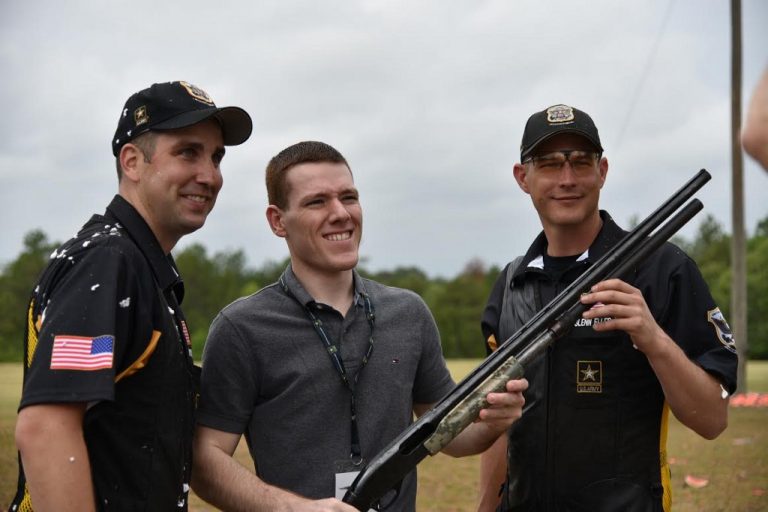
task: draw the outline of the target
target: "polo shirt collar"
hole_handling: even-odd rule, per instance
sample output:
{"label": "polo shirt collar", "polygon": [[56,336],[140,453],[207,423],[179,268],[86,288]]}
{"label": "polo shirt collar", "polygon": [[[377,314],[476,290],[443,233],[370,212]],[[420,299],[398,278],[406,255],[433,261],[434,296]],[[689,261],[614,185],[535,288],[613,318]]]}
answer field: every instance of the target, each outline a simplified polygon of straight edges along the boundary
{"label": "polo shirt collar", "polygon": [[[615,223],[610,215],[605,210],[600,210],[599,214],[603,222],[603,224],[597,236],[588,249],[578,259],[578,261],[586,261],[593,263],[598,260],[612,247],[628,233],[623,230]],[[524,256],[522,261],[515,271],[513,278],[514,280],[525,273],[527,269],[532,268],[541,270],[543,267],[543,255],[548,247],[548,243],[544,232],[542,231],[536,238],[529,248]]]}
{"label": "polo shirt collar", "polygon": [[[280,278],[282,279],[292,294],[299,303],[306,307],[310,307],[316,303],[315,299],[306,291],[293,272],[290,262]],[[358,306],[361,302],[361,297],[367,294],[366,292],[363,281],[356,269],[353,269],[353,282],[354,290],[353,305]]]}
{"label": "polo shirt collar", "polygon": [[155,278],[159,286],[164,290],[173,289],[177,302],[181,304],[184,294],[184,286],[173,258],[170,254],[165,254],[156,237],[144,219],[133,206],[126,199],[119,195],[116,195],[107,207],[107,215],[116,219],[133,240],[151,267]]}

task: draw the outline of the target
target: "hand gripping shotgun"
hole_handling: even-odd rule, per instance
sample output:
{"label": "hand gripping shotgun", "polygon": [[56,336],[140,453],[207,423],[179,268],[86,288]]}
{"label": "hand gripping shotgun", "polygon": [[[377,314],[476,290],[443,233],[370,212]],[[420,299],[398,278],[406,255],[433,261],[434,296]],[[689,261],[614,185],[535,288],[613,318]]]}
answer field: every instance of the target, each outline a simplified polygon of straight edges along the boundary
{"label": "hand gripping shotgun", "polygon": [[526,366],[543,354],[549,345],[569,332],[575,322],[588,307],[580,303],[579,298],[598,282],[611,278],[624,276],[662,245],[704,207],[698,199],[693,199],[681,208],[712,176],[703,168],[664,203],[639,224],[592,266],[526,323],[431,409],[420,417],[364,466],[345,494],[343,501],[362,511],[386,508],[381,497],[397,496],[402,479],[428,455],[435,455],[478,417],[480,410],[488,405],[486,399],[487,393],[503,391],[508,380],[522,378]]}

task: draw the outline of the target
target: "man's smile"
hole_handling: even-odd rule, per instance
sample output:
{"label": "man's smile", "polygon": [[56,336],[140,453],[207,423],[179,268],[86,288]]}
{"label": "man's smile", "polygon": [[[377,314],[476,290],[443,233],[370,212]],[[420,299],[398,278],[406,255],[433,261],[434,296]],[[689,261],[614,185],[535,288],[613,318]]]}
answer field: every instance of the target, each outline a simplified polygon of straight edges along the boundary
{"label": "man's smile", "polygon": [[352,235],[352,230],[339,233],[335,233],[323,235],[326,240],[335,241],[342,241],[350,239]]}

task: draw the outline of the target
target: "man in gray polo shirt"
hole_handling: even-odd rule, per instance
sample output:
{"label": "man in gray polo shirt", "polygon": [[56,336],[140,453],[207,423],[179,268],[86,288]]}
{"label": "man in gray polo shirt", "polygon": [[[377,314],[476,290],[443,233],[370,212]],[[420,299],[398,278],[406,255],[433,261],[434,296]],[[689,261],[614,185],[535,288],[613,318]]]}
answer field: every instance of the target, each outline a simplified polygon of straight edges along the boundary
{"label": "man in gray polo shirt", "polygon": [[[369,460],[410,424],[414,413],[421,415],[455,386],[444,362],[435,322],[423,301],[414,292],[385,286],[359,276],[355,270],[362,231],[362,210],[349,166],[343,156],[328,144],[303,141],[283,150],[267,165],[266,178],[270,205],[266,213],[272,231],[287,242],[292,261],[279,281],[226,307],[213,322],[204,353],[202,387],[194,454],[193,488],[206,501],[226,510],[356,510],[336,499],[365,460]],[[488,395],[490,407],[481,411],[480,420],[465,430],[444,451],[456,457],[482,452],[520,416],[526,380],[508,382],[507,392]],[[415,509],[416,471],[408,476],[389,511],[410,511]],[[232,454],[244,433],[256,468],[256,476],[232,459]]]}

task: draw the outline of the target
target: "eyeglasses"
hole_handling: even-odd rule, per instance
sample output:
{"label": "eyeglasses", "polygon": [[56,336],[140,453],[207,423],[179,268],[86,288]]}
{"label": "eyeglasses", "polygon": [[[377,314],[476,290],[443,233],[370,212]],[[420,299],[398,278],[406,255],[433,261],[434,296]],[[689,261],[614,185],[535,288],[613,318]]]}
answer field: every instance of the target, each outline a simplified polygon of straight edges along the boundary
{"label": "eyeglasses", "polygon": [[536,155],[528,157],[522,162],[523,164],[532,163],[537,171],[548,172],[558,172],[562,169],[566,162],[570,163],[572,169],[575,174],[586,174],[594,169],[596,163],[600,156],[599,152],[579,150],[563,150],[540,155]]}

